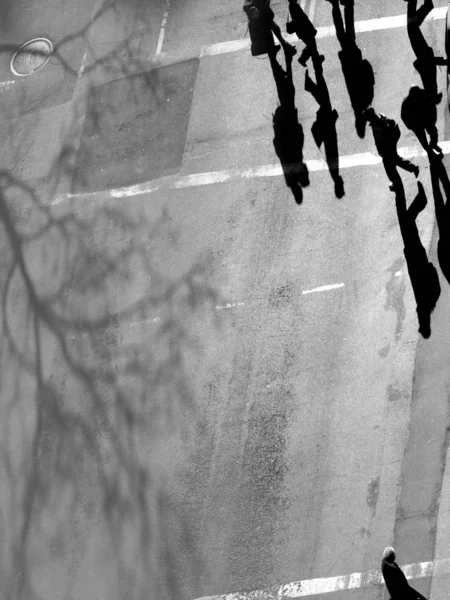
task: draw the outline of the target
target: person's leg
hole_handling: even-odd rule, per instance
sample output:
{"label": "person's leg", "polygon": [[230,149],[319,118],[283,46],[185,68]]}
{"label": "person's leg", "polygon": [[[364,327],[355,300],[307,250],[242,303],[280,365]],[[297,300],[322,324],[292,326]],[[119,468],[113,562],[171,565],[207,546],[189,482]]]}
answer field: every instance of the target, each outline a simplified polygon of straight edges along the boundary
{"label": "person's leg", "polygon": [[308,45],[306,45],[301,54],[298,60],[299,64],[300,64],[305,67],[306,67],[306,63],[308,59],[312,56],[311,47]]}
{"label": "person's leg", "polygon": [[271,29],[275,36],[279,41],[283,48],[286,54],[295,55],[296,53],[296,48],[290,44],[283,38],[280,27],[277,25],[273,19],[270,24]]}
{"label": "person's leg", "polygon": [[429,134],[430,140],[429,146],[433,149],[438,151],[438,152],[442,153],[442,151],[438,144],[438,131],[436,126],[435,123],[427,123],[426,126],[426,130]]}
{"label": "person's leg", "polygon": [[416,177],[418,176],[419,172],[419,166],[415,165],[410,161],[402,157],[397,153],[395,156],[395,164],[399,167],[400,167],[409,172],[414,173]]}

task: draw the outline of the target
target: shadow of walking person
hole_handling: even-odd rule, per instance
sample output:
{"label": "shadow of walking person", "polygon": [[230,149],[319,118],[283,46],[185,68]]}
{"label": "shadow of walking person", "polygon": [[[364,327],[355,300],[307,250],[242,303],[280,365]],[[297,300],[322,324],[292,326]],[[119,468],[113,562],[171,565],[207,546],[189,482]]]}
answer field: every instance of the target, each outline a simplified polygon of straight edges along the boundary
{"label": "shadow of walking person", "polygon": [[433,4],[432,0],[425,0],[424,4],[417,10],[417,0],[408,0],[407,5],[407,30],[412,49],[416,57],[416,59],[413,64],[420,76],[425,89],[436,104],[440,102],[442,98],[442,93],[438,93],[437,82],[437,65],[446,65],[448,61],[443,57],[436,57],[432,49],[426,41],[420,28],[421,25],[433,8]]}
{"label": "shadow of walking person", "polygon": [[316,119],[311,128],[312,134],[316,144],[320,148],[323,144],[325,156],[329,171],[334,183],[335,195],[338,198],[342,198],[345,194],[343,179],[339,173],[339,157],[336,124],[338,117],[338,113],[332,106],[328,89],[323,75],[322,60],[313,60],[316,79],[316,83],[312,80],[307,69],[305,75],[305,90],[311,94],[319,105],[319,108],[316,114]]}
{"label": "shadow of walking person", "polygon": [[328,0],[332,5],[332,15],[337,37],[342,49],[338,53],[351,104],[355,117],[355,127],[359,138],[365,137],[365,127],[366,121],[363,115],[364,111],[371,105],[374,97],[374,86],[375,82],[373,69],[369,61],[363,58],[362,53],[356,43],[354,20],[354,0],[344,0],[344,15],[343,19],[338,0]]}
{"label": "shadow of walking person", "polygon": [[397,185],[402,187],[401,179],[397,171],[398,166],[409,172],[413,172],[417,178],[419,171],[419,167],[415,165],[410,161],[401,157],[397,151],[397,143],[400,137],[400,130],[397,123],[392,119],[386,117],[383,113],[377,114],[372,107],[364,111],[364,117],[369,123],[372,129],[375,143],[378,152],[382,160],[387,176],[391,182],[390,189],[394,192]]}
{"label": "shadow of walking person", "polygon": [[303,129],[298,120],[298,113],[295,103],[295,89],[292,76],[292,58],[286,60],[286,70],[285,72],[276,60],[274,55],[269,55],[270,61],[277,89],[280,104],[275,111],[273,118],[274,137],[273,142],[276,153],[280,160],[287,186],[291,189],[297,204],[301,204],[303,197],[303,188],[310,184],[307,166],[303,160],[303,152],[304,136]]}
{"label": "shadow of walking person", "polygon": [[[431,97],[428,91],[414,85],[410,89],[408,94],[402,102],[401,113],[401,117],[406,127],[413,131],[421,144],[428,154],[435,153],[442,156],[442,151],[438,144],[438,131],[436,125],[437,115],[436,104]],[[429,141],[427,138],[426,133],[428,133]]]}
{"label": "shadow of walking person", "polygon": [[435,307],[441,291],[438,275],[435,267],[428,259],[427,253],[421,241],[416,222],[417,215],[426,207],[427,201],[423,186],[418,182],[418,192],[408,209],[403,185],[400,176],[395,184],[397,216],[404,245],[404,254],[416,302],[419,327],[419,333],[425,338],[429,338],[431,334],[430,321],[431,314]]}
{"label": "shadow of walking person", "polygon": [[[430,160],[430,170],[433,193],[435,204],[435,209],[436,221],[438,226],[439,238],[437,244],[437,254],[441,271],[450,284],[450,181],[445,167],[441,160],[435,157]],[[446,198],[445,203],[441,189],[442,184]]]}

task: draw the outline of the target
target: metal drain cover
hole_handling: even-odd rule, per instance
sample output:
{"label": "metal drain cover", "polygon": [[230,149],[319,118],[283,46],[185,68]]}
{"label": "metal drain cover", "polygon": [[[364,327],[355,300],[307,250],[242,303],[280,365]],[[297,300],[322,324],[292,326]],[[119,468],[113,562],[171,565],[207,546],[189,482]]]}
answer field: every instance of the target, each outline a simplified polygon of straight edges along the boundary
{"label": "metal drain cover", "polygon": [[26,76],[36,71],[44,66],[48,62],[53,51],[53,46],[51,41],[45,38],[35,38],[22,45],[20,49],[16,52],[11,60],[10,67],[13,74],[17,76]]}

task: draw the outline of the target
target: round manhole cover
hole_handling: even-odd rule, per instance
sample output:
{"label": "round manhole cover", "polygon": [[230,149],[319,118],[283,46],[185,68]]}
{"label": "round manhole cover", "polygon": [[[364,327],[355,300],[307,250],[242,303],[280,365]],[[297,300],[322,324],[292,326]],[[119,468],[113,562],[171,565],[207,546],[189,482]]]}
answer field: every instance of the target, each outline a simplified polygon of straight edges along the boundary
{"label": "round manhole cover", "polygon": [[49,60],[53,50],[53,46],[50,40],[43,38],[36,38],[26,43],[16,52],[11,60],[10,68],[13,73],[18,76],[26,76],[36,71],[44,66]]}

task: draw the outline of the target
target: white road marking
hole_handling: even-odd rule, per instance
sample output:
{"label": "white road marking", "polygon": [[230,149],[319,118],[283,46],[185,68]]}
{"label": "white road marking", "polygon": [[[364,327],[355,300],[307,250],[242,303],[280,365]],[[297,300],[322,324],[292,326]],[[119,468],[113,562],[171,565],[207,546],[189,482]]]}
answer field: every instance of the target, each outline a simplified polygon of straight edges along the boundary
{"label": "white road marking", "polygon": [[[289,598],[295,598],[373,586],[383,584],[382,573],[378,570],[372,570],[361,573],[354,573],[342,576],[304,580],[286,584],[279,587],[266,590],[256,590],[248,592],[235,593],[197,598],[196,600],[282,600]],[[404,565],[402,569],[408,579],[416,579],[433,576],[433,577],[450,574],[450,559],[442,559],[440,560]]]}
{"label": "white road marking", "polygon": [[308,13],[308,17],[311,22],[313,22],[315,8],[316,0],[311,0],[311,1]]}
{"label": "white road marking", "polygon": [[159,36],[156,51],[156,56],[158,56],[161,52],[162,47],[164,39],[165,31],[166,26],[168,17],[170,4],[170,0],[166,0],[167,7],[163,17]]}
{"label": "white road marking", "polygon": [[0,82],[0,91],[3,91],[9,89],[15,82],[15,80],[9,80],[11,81],[6,81]]}
{"label": "white road marking", "polygon": [[334,284],[326,285],[311,289],[302,291],[302,295],[307,294],[320,292],[324,291],[328,291],[330,290],[344,287],[345,283],[337,283],[339,284]]}
{"label": "white road marking", "polygon": [[[152,193],[166,189],[179,189],[216,184],[234,180],[283,176],[283,167],[278,163],[240,169],[233,169],[221,171],[215,171],[176,176],[170,176],[131,186],[95,192],[63,195],[55,197],[49,204],[56,205],[74,199],[91,199],[98,197],[127,198]],[[382,160],[378,154],[367,152],[339,157],[339,168],[344,169],[381,164]],[[427,157],[427,152],[421,147],[409,147],[398,148],[398,153],[405,158]],[[312,172],[328,170],[328,165],[324,159],[306,160],[307,169]],[[450,154],[450,141],[438,142],[444,154]]]}
{"label": "white road marking", "polygon": [[[406,27],[408,17],[404,14],[401,15],[386,17],[355,22],[355,32],[360,33]],[[210,45],[206,45],[201,48],[200,57],[239,51],[250,47],[250,38],[239,39]],[[433,9],[427,16],[425,20],[440,20],[446,18],[447,10],[446,6]],[[335,26],[317,27],[317,38],[323,38],[336,36]],[[289,42],[294,43],[299,40],[295,34],[291,34],[288,38]],[[316,0],[312,0],[309,13],[311,16]]]}
{"label": "white road marking", "polygon": [[221,310],[243,306],[246,304],[243,302],[237,302],[233,303],[227,303],[224,305],[216,305],[215,308],[217,310]]}

